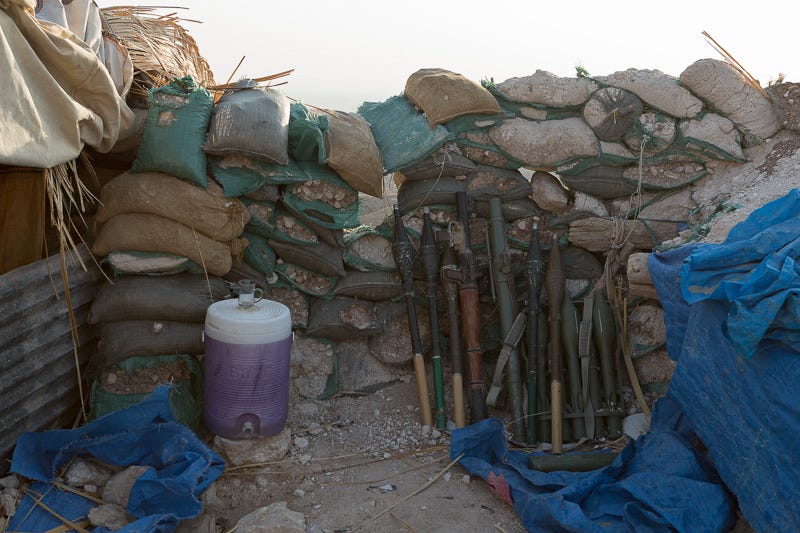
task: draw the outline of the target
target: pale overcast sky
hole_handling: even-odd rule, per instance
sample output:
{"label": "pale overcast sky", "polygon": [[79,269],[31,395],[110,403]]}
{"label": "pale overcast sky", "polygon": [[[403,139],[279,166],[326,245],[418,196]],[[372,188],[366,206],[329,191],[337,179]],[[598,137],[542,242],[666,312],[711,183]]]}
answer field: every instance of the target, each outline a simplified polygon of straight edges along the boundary
{"label": "pale overcast sky", "polygon": [[[181,17],[203,21],[181,23],[195,39],[219,82],[224,82],[244,55],[245,59],[234,78],[263,76],[295,68],[280,92],[314,106],[353,112],[363,101],[382,101],[403,91],[407,77],[418,69],[436,67],[458,72],[477,82],[490,76],[497,81],[529,75],[539,69],[563,76],[574,76],[577,64],[593,75],[604,75],[629,68],[654,69],[676,76],[698,58],[721,58],[701,34],[704,29],[723,46],[764,86],[783,72],[787,81],[800,81],[800,47],[797,40],[797,8],[794,2],[678,0],[656,2],[621,0],[615,2],[559,1],[462,0],[458,2],[407,0],[397,2],[332,0],[288,0],[284,2],[180,0],[167,3],[190,8],[178,11]],[[100,7],[131,4],[99,0]]]}

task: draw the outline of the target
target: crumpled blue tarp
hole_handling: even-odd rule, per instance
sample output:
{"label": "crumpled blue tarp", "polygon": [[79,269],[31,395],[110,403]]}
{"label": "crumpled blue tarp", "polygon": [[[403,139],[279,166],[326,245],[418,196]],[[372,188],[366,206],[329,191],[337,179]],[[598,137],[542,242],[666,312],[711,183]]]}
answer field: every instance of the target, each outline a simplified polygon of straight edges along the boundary
{"label": "crumpled blue tarp", "polygon": [[695,448],[696,440],[693,430],[675,402],[668,396],[659,400],[653,414],[650,431],[626,447],[610,466],[590,472],[541,472],[527,468],[528,453],[509,449],[502,422],[497,419],[487,419],[454,431],[451,440],[451,458],[464,454],[460,462],[470,473],[484,478],[500,496],[513,501],[514,510],[528,531],[553,533],[560,531],[585,532],[686,532],[696,533],[724,531],[733,525],[735,501],[717,479],[712,466]]}
{"label": "crumpled blue tarp", "polygon": [[[117,531],[124,533],[172,533],[182,519],[195,517],[203,511],[199,496],[224,471],[224,461],[183,425],[176,422],[169,404],[170,386],[161,386],[137,405],[104,416],[82,427],[72,430],[57,430],[24,434],[18,439],[12,459],[11,471],[38,482],[32,485],[31,490],[48,496],[47,506],[70,519],[75,520],[97,504],[77,504],[75,495],[58,490],[50,483],[73,457],[92,457],[106,463],[121,466],[141,465],[152,467],[133,484],[127,509],[136,521]],[[8,531],[45,531],[63,524],[25,496],[9,525]],[[94,532],[105,532],[105,528],[96,528]]]}
{"label": "crumpled blue tarp", "polygon": [[[723,299],[702,299],[690,304],[682,295],[680,274],[691,257],[708,259],[704,248],[711,246],[709,254],[718,254],[719,246],[691,245],[667,252],[650,255],[649,270],[664,309],[668,354],[678,362],[669,390],[694,426],[725,484],[735,495],[746,519],[758,532],[800,532],[800,514],[797,497],[800,486],[800,468],[798,440],[800,433],[800,360],[798,347],[785,340],[798,333],[798,324],[778,335],[776,324],[759,343],[755,357],[747,359],[732,341],[731,317],[737,304]],[[777,293],[766,297],[757,283],[751,287],[758,293],[751,298],[735,278],[733,267],[720,255],[719,274],[714,273],[713,263],[705,263],[702,273],[706,280],[722,279],[720,285],[739,292],[739,301],[755,303],[752,321],[763,320],[768,326],[773,309],[759,315],[760,308],[771,307],[779,300],[795,300],[800,277],[786,291],[782,282],[776,283],[788,299]],[[738,236],[750,233],[757,225],[765,229],[763,243],[751,242],[744,248],[785,242],[772,236],[781,232],[791,210],[796,210],[797,192],[793,191],[789,196],[773,204],[775,219],[773,226],[767,205],[731,231],[730,241],[743,242]],[[786,234],[787,245],[778,246],[774,254],[767,253],[767,261],[794,246],[792,235]],[[790,322],[791,308],[781,308],[776,318],[782,323]],[[766,273],[778,280],[787,271]]]}
{"label": "crumpled blue tarp", "polygon": [[725,335],[744,357],[749,358],[756,354],[763,338],[794,345],[800,342],[800,265],[796,264],[800,256],[800,189],[795,189],[783,197],[767,204],[755,211],[745,220],[732,229],[722,244],[709,244],[691,248],[680,269],[682,295],[690,305],[708,299],[732,302],[725,325]]}

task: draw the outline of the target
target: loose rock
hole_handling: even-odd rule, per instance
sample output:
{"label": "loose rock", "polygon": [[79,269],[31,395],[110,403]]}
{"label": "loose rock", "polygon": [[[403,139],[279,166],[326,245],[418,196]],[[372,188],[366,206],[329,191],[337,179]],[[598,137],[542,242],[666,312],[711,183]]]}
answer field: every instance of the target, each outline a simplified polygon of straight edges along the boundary
{"label": "loose rock", "polygon": [[285,427],[280,433],[274,436],[261,438],[236,440],[218,436],[214,437],[214,448],[219,449],[223,452],[234,466],[263,463],[277,460],[283,458],[287,453],[291,445],[291,431]]}

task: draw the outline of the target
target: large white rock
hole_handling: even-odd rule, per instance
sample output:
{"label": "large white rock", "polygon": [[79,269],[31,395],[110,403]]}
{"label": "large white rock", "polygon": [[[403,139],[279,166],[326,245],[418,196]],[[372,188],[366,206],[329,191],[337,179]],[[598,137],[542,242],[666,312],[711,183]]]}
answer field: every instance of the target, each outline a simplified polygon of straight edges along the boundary
{"label": "large white rock", "polygon": [[112,471],[110,467],[82,458],[76,458],[67,470],[64,476],[66,483],[72,486],[78,487],[82,487],[86,485],[104,486],[112,475]]}
{"label": "large white rock", "polygon": [[564,78],[543,70],[538,70],[532,75],[520,78],[511,78],[495,85],[501,95],[510,101],[543,105],[555,107],[579,106],[585,103],[594,91],[599,88],[598,84],[589,78]]}
{"label": "large white rock", "polygon": [[607,76],[593,78],[599,82],[630,91],[651,107],[655,108],[678,118],[693,118],[703,109],[703,102],[685,88],[681,86],[677,78],[664,73],[658,70],[634,69],[629,69],[624,71],[619,71]]}
{"label": "large white rock", "polygon": [[274,436],[249,439],[230,439],[215,435],[214,448],[219,449],[223,452],[234,466],[264,463],[280,459],[285,456],[291,445],[291,431],[285,427],[280,433]]}
{"label": "large white rock", "polygon": [[238,533],[305,533],[306,529],[305,524],[305,519],[304,514],[288,509],[286,502],[277,502],[272,504],[258,509],[241,518],[235,525],[234,530]]}
{"label": "large white rock", "polygon": [[741,72],[725,61],[713,59],[701,59],[686,68],[680,76],[680,82],[701,98],[708,102],[710,108],[729,118],[745,132],[751,134],[760,139],[768,138],[781,128],[781,121],[777,110],[765,92],[760,88],[749,83]]}
{"label": "large white rock", "polygon": [[557,164],[577,157],[593,157],[599,155],[599,141],[590,127],[582,119],[574,117],[560,120],[534,121],[518,118],[507,120],[490,130],[490,137],[496,145],[513,157],[536,169],[554,168]]}

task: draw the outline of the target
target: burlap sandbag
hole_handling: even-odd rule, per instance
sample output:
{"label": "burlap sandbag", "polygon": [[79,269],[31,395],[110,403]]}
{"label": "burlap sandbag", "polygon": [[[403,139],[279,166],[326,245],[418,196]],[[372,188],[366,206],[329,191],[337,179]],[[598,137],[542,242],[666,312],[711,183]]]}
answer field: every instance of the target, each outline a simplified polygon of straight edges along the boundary
{"label": "burlap sandbag", "polygon": [[102,257],[115,250],[128,250],[150,252],[164,252],[186,257],[205,268],[211,274],[222,276],[231,268],[231,249],[228,244],[214,240],[187,226],[164,217],[150,214],[119,214],[107,220],[102,226],[92,247],[92,253]]}
{"label": "burlap sandbag", "polygon": [[409,77],[405,87],[405,95],[415,106],[423,111],[431,125],[440,124],[466,114],[501,114],[502,110],[494,97],[487,89],[457,73],[437,68],[420,69]]}
{"label": "burlap sandbag", "polygon": [[250,217],[250,213],[241,202],[233,198],[225,198],[221,187],[213,182],[209,182],[207,190],[188,182],[165,174],[153,172],[144,173],[124,173],[110,180],[103,188],[100,195],[101,204],[97,212],[97,221],[103,223],[115,215],[126,213],[151,214],[161,216],[194,228],[199,232],[215,240],[227,241],[240,236]]}
{"label": "burlap sandbag", "polygon": [[336,111],[330,111],[328,117],[328,129],[324,135],[327,154],[326,164],[337,172],[341,178],[357,191],[379,198],[383,197],[382,183],[383,173],[383,163],[381,155],[369,125],[365,119],[356,113],[348,113]]}

